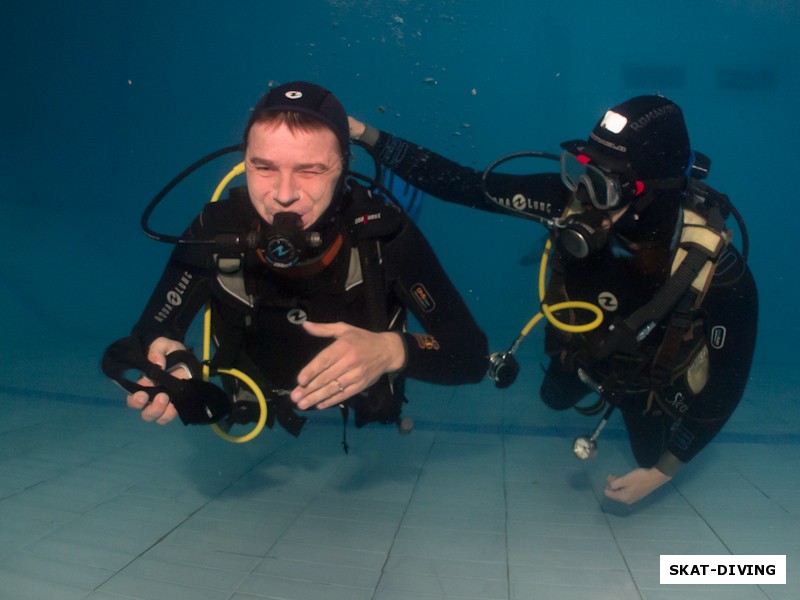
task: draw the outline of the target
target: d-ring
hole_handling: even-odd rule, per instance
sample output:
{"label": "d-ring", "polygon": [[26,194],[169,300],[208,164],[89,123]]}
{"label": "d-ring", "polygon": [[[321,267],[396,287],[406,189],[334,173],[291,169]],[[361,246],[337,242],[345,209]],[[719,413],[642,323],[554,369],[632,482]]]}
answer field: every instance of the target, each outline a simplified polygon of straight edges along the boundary
{"label": "d-ring", "polygon": [[333,382],[335,382],[337,384],[338,388],[338,393],[343,393],[345,388],[342,384],[338,379],[334,379]]}

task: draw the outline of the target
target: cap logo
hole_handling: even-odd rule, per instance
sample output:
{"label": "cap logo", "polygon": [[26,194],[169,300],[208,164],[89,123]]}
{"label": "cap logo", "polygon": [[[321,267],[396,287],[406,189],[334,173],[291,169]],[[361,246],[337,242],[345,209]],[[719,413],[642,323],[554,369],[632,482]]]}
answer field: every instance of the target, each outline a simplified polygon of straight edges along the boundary
{"label": "cap logo", "polygon": [[619,134],[624,129],[628,122],[628,119],[622,115],[611,110],[608,110],[605,115],[599,127],[606,129],[612,133]]}
{"label": "cap logo", "polygon": [[289,99],[294,100],[302,98],[303,95],[302,92],[295,90],[290,90],[285,93],[285,97]]}

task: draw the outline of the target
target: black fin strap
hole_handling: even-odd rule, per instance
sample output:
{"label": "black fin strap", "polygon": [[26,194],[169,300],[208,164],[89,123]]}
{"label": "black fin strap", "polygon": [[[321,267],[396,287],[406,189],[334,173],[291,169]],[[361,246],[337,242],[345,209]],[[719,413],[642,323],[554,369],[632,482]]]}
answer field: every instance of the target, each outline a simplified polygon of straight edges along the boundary
{"label": "black fin strap", "polygon": [[202,379],[202,364],[192,351],[188,350],[177,350],[166,355],[166,365],[164,370],[168,373],[172,373],[179,368],[184,368],[192,379]]}
{"label": "black fin strap", "polygon": [[[148,395],[148,402],[152,402],[157,394],[166,392],[184,424],[208,424],[218,422],[230,412],[231,401],[223,390],[212,384],[198,379],[179,379],[171,375],[168,371],[179,366],[185,365],[193,375],[200,372],[200,362],[187,349],[167,354],[167,371],[147,359],[144,340],[138,336],[130,336],[114,342],[106,351],[100,364],[104,373],[131,394],[142,391]],[[154,386],[144,386],[126,377],[126,371],[140,371],[144,377],[153,382]]]}
{"label": "black fin strap", "polygon": [[211,383],[196,379],[180,380],[168,375],[166,376],[181,383],[177,393],[170,395],[170,400],[175,407],[184,425],[195,424],[209,424],[218,422],[227,416],[231,411],[232,403],[229,397],[222,389]]}

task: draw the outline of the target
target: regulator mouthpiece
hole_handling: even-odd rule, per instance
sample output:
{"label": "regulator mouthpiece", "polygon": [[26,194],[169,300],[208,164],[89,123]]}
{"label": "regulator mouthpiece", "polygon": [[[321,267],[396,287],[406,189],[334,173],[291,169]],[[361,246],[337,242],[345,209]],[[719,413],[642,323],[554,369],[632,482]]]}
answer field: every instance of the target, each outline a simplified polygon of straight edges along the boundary
{"label": "regulator mouthpiece", "polygon": [[321,235],[317,232],[303,230],[302,217],[296,213],[290,212],[274,214],[273,222],[266,234],[262,245],[258,250],[259,256],[270,265],[277,268],[288,268],[300,261],[309,250],[317,248],[321,245]]}

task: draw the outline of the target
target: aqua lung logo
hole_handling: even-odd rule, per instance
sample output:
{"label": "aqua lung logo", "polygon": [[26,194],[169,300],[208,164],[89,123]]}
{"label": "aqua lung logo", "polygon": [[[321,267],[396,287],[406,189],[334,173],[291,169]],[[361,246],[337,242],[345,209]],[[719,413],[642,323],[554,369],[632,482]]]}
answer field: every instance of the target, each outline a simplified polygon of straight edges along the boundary
{"label": "aqua lung logo", "polygon": [[297,254],[296,250],[289,240],[283,237],[279,237],[269,241],[267,249],[267,255],[271,263],[275,266],[281,268],[285,268],[293,265],[297,260]]}
{"label": "aqua lung logo", "polygon": [[619,306],[618,300],[614,294],[606,291],[607,292],[601,292],[598,296],[598,303],[602,309],[608,312],[613,312],[617,310]]}
{"label": "aqua lung logo", "polygon": [[536,211],[542,213],[551,214],[552,208],[552,204],[548,202],[537,200],[527,197],[522,194],[517,194],[510,198],[497,197],[491,196],[491,200],[496,204],[507,209],[513,210],[517,212],[523,212]]}
{"label": "aqua lung logo", "polygon": [[183,296],[192,279],[192,274],[185,271],[177,285],[167,292],[166,297],[166,302],[155,316],[155,320],[160,323],[164,321],[176,307],[181,305]]}
{"label": "aqua lung logo", "polygon": [[710,342],[711,346],[715,349],[721,349],[724,347],[727,334],[727,328],[723,326],[716,326],[712,328],[710,335]]}
{"label": "aqua lung logo", "polygon": [[298,325],[302,324],[308,320],[308,315],[304,310],[297,308],[289,310],[286,316],[288,321],[293,324]]}

